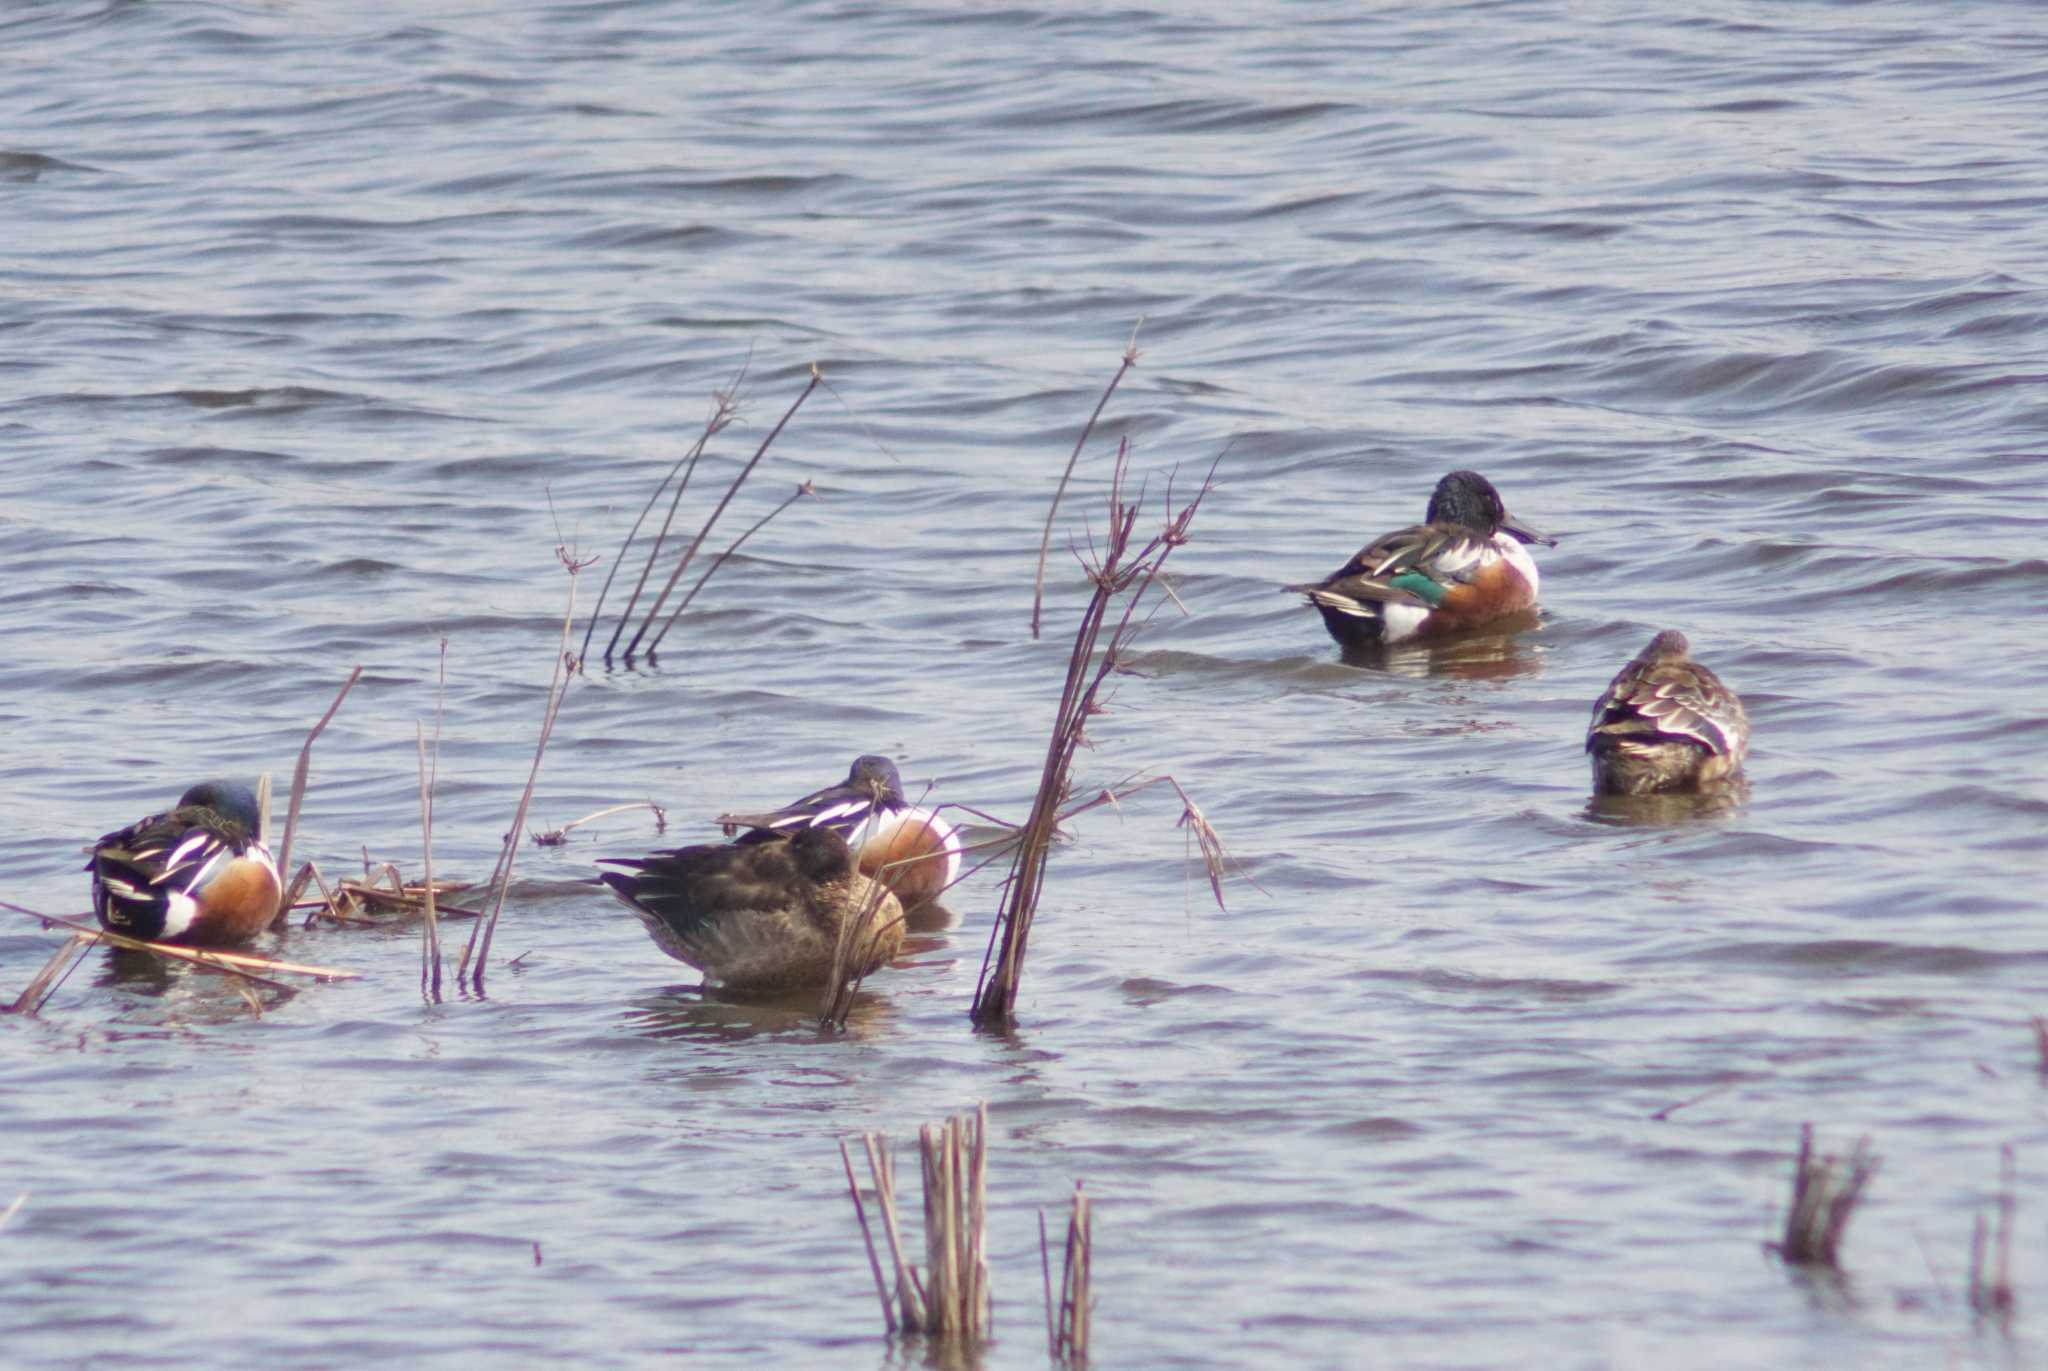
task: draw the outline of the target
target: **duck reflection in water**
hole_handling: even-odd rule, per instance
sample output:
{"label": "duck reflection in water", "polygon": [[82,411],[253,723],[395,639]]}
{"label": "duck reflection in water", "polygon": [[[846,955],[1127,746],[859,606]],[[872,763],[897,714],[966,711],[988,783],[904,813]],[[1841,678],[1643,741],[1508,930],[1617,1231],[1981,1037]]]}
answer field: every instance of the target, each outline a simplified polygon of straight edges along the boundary
{"label": "duck reflection in water", "polygon": [[[821,991],[739,992],[711,986],[678,986],[635,998],[624,1013],[625,1022],[635,1033],[649,1038],[720,1042],[738,1042],[761,1038],[811,1038],[820,1036]],[[864,990],[856,995],[841,1029],[824,1036],[830,1040],[867,1035],[891,1022],[893,1007],[887,998]]]}
{"label": "duck reflection in water", "polygon": [[1390,645],[1368,644],[1345,646],[1340,657],[1346,665],[1407,678],[1445,677],[1473,681],[1510,679],[1536,675],[1545,665],[1544,653],[1523,643],[1516,635],[1540,626],[1540,615],[1534,610],[1525,610],[1498,620],[1484,630],[1433,640],[1414,640]]}

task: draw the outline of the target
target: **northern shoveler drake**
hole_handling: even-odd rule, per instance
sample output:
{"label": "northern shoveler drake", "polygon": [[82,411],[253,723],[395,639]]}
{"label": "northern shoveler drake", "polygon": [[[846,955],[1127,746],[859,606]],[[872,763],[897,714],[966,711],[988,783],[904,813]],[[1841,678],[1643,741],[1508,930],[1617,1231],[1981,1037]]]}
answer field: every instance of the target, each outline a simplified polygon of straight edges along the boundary
{"label": "northern shoveler drake", "polygon": [[261,824],[255,796],[246,786],[214,780],[193,786],[181,796],[176,807],[101,837],[94,846],[89,863],[94,911],[105,928],[134,938],[185,943],[223,944],[244,941],[266,928],[276,915],[282,886],[274,858],[256,838]]}
{"label": "northern shoveler drake", "polygon": [[958,879],[962,849],[955,827],[931,810],[907,802],[896,766],[886,756],[864,755],[855,759],[844,781],[809,794],[779,809],[761,814],[723,814],[717,819],[729,835],[742,828],[763,834],[826,827],[843,835],[858,854],[862,872],[887,884],[907,908],[920,906],[935,899]]}
{"label": "northern shoveler drake", "polygon": [[1663,630],[1618,673],[1594,706],[1585,745],[1591,758],[1594,791],[1601,794],[1639,795],[1700,789],[1738,773],[1748,745],[1748,720],[1739,698],[1710,669],[1690,659],[1688,639],[1676,630]]}
{"label": "northern shoveler drake", "polygon": [[859,918],[848,971],[864,976],[895,958],[904,938],[904,910],[893,892],[857,871],[846,839],[833,829],[820,827],[765,835],[753,841],[690,846],[635,859],[599,859],[628,870],[602,873],[599,878],[635,912],[662,950],[732,989],[771,990],[821,986],[831,981],[841,929]]}
{"label": "northern shoveler drake", "polygon": [[1493,484],[1476,472],[1461,470],[1447,473],[1434,489],[1424,523],[1377,538],[1321,582],[1284,587],[1287,591],[1303,594],[1320,611],[1330,635],[1345,648],[1381,645],[1455,633],[1535,606],[1540,575],[1524,544],[1556,545],[1554,540],[1509,516]]}

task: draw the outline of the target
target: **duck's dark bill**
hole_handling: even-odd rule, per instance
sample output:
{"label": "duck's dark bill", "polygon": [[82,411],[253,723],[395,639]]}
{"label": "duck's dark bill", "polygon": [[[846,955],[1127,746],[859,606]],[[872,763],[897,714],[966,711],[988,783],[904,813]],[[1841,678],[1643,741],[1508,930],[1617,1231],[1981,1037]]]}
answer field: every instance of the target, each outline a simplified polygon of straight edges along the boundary
{"label": "duck's dark bill", "polygon": [[1501,520],[1499,527],[1526,544],[1538,544],[1546,546],[1557,546],[1557,539],[1546,534],[1514,516],[1508,515]]}

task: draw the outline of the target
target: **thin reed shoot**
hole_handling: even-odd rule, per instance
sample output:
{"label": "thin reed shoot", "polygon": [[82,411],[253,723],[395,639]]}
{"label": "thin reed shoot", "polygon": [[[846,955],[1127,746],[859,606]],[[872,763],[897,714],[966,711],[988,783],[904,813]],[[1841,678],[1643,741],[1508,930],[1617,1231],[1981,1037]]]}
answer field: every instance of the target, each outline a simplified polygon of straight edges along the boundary
{"label": "thin reed shoot", "polygon": [[1974,1219],[1970,1276],[1967,1294],[1970,1308],[1978,1314],[2008,1322],[2017,1307],[2012,1278],[2011,1242],[2016,1210],[2016,1161],[2011,1144],[2001,1147],[2000,1182],[1995,1233],[1981,1213]]}
{"label": "thin reed shoot", "polygon": [[[361,675],[362,666],[356,665],[325,712],[313,726],[301,748],[294,772],[285,827],[276,858],[277,870],[282,873],[290,871],[290,856],[308,780],[312,747]],[[271,924],[273,931],[283,928],[287,918],[290,901],[287,893],[281,893],[278,907]],[[267,815],[267,804],[258,811]]]}
{"label": "thin reed shoot", "polygon": [[1087,1362],[1093,1309],[1092,1284],[1092,1217],[1090,1201],[1081,1182],[1075,1182],[1063,1252],[1062,1273],[1057,1300],[1052,1281],[1045,1210],[1039,1210],[1040,1257],[1046,1304],[1046,1320],[1049,1356],[1067,1366],[1079,1366]]}
{"label": "thin reed shoot", "polygon": [[559,544],[555,553],[569,577],[564,616],[542,722],[531,767],[488,887],[490,893],[488,911],[473,926],[458,966],[456,982],[478,996],[483,995],[488,953],[509,884],[543,758],[571,679],[581,670],[581,662],[568,648],[573,623],[578,575],[596,559],[578,559]]}

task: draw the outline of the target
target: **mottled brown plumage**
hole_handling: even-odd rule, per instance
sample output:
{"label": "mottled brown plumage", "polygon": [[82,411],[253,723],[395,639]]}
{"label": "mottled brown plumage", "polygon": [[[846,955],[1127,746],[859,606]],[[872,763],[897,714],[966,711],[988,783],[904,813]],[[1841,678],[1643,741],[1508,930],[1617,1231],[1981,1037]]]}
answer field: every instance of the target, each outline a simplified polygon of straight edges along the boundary
{"label": "mottled brown plumage", "polygon": [[662,950],[731,988],[785,989],[824,985],[831,980],[841,928],[850,920],[863,920],[855,934],[848,971],[864,975],[891,961],[903,944],[903,910],[895,895],[856,870],[846,839],[829,828],[804,828],[788,835],[759,833],[740,843],[690,846],[635,859],[600,859],[628,870],[602,873],[600,878],[637,914]]}
{"label": "mottled brown plumage", "polygon": [[1607,794],[1640,794],[1697,789],[1735,775],[1742,765],[1748,742],[1748,722],[1740,699],[1711,670],[1689,658],[1689,643],[1681,632],[1661,631],[1613,680],[1593,708],[1585,745],[1592,761],[1594,791]]}

